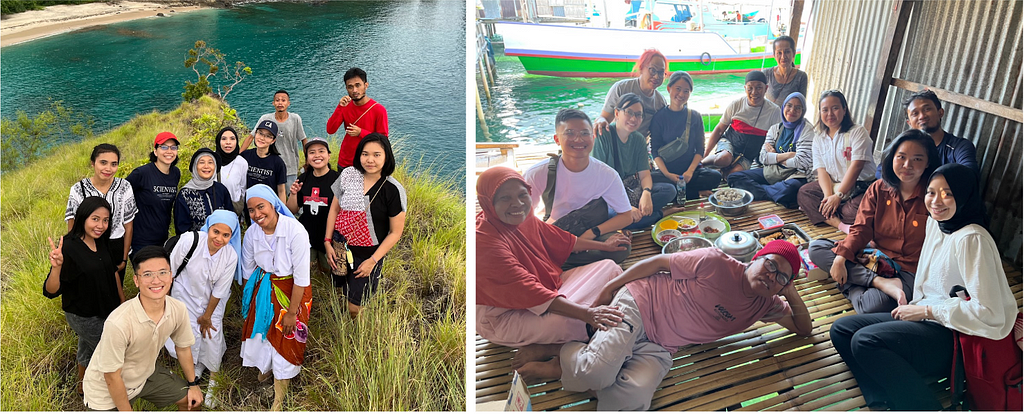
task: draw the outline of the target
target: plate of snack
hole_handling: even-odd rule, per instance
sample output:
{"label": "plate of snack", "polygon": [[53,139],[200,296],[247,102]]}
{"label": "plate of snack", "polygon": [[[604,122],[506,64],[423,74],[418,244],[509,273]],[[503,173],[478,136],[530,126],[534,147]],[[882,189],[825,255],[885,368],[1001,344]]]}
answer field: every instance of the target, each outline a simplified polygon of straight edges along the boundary
{"label": "plate of snack", "polygon": [[765,245],[769,242],[775,240],[785,240],[796,246],[801,246],[806,247],[811,239],[799,226],[793,223],[789,223],[782,226],[765,230],[759,230],[752,232],[761,244]]}
{"label": "plate of snack", "polygon": [[[659,239],[658,234],[663,231],[672,229],[671,222],[677,223],[675,229],[679,231],[682,236],[694,236],[707,238],[713,241],[718,235],[732,230],[727,219],[716,213],[704,213],[705,218],[701,221],[701,213],[698,211],[683,211],[665,217],[652,226],[651,237],[659,246],[664,246],[665,242]],[[703,234],[702,229],[706,227],[711,227],[720,231],[716,234]],[[722,226],[710,224],[712,221],[716,222]]]}

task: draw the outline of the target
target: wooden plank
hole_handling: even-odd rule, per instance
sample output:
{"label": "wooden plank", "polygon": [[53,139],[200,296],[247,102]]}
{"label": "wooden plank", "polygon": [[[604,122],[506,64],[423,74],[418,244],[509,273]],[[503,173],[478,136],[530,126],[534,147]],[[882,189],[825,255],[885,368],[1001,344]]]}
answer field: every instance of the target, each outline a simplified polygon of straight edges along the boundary
{"label": "wooden plank", "polygon": [[[851,410],[867,408],[855,381],[831,344],[828,331],[836,319],[856,313],[831,279],[816,281],[797,279],[797,288],[812,317],[812,337],[805,338],[794,335],[775,323],[758,322],[743,332],[714,342],[683,347],[673,357],[672,367],[652,399],[653,409],[720,410],[724,409],[765,410]],[[501,400],[506,398],[512,376],[511,362],[515,349],[493,344],[478,336],[475,343],[476,367],[476,402]],[[813,238],[822,237],[841,240],[845,235],[830,227],[812,227],[802,212],[785,209],[771,202],[751,203],[747,215],[729,219],[734,229],[753,230],[758,228],[756,218],[765,214],[777,214],[789,223],[796,223]],[[534,410],[595,410],[596,402],[589,394],[562,390],[559,380],[529,387]],[[647,231],[633,233],[634,248],[624,267],[661,252]],[[1004,261],[1004,269],[1019,307],[1022,297],[1021,270]],[[779,394],[747,407],[741,407],[741,403],[775,393]],[[698,208],[699,200],[685,203],[687,209]],[[934,384],[938,396],[942,395],[941,384]],[[943,405],[949,405],[946,396]]]}
{"label": "wooden plank", "polygon": [[897,78],[891,78],[891,84],[899,88],[913,92],[919,92],[927,89],[933,91],[940,100],[948,102],[968,108],[988,113],[1020,123],[1024,123],[1024,113],[1019,109],[992,102],[971,96],[958,93],[935,87]]}
{"label": "wooden plank", "polygon": [[902,48],[903,42],[913,5],[913,0],[896,0],[890,18],[884,39],[885,43],[880,54],[881,59],[874,75],[870,95],[869,105],[863,125],[868,131],[872,140],[877,140],[880,122],[884,115],[884,109],[889,87]]}
{"label": "wooden plank", "polygon": [[791,9],[791,16],[789,30],[789,36],[794,39],[794,43],[799,37],[799,35],[804,4],[804,0],[794,0]]}

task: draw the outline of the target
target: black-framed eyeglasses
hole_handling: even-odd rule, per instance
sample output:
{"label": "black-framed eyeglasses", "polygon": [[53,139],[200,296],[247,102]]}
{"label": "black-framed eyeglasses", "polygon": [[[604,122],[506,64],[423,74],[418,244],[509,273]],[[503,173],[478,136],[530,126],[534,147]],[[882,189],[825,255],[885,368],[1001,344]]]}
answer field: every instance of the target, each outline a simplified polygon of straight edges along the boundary
{"label": "black-framed eyeglasses", "polygon": [[776,281],[779,285],[784,287],[790,283],[794,277],[793,275],[788,275],[778,270],[778,265],[774,260],[764,257],[764,268],[768,273],[773,275]]}
{"label": "black-framed eyeglasses", "polygon": [[627,109],[619,108],[619,110],[624,112],[629,118],[643,119],[644,113],[643,111],[637,112]]}

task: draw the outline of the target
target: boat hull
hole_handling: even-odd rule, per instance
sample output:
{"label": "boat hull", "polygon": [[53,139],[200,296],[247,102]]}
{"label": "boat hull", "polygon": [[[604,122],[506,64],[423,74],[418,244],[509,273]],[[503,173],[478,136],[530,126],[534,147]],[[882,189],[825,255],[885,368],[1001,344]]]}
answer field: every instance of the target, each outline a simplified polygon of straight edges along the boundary
{"label": "boat hull", "polygon": [[[505,44],[505,55],[518,57],[524,68],[529,74],[566,77],[632,77],[632,67],[645,48],[656,48],[666,55],[668,62],[668,71],[686,71],[693,75],[723,73],[739,73],[776,65],[775,57],[766,52],[739,54],[717,33],[705,32],[681,32],[614,29],[511,23],[496,24],[497,31],[503,36]],[[800,65],[800,53],[795,58],[796,65]]]}

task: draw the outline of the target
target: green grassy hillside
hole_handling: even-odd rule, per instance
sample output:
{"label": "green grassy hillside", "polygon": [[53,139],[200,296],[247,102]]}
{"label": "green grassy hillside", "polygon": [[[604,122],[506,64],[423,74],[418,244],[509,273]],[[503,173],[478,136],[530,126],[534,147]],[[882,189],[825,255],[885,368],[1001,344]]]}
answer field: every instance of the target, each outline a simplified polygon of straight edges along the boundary
{"label": "green grassy hillside", "polygon": [[[409,204],[406,228],[400,243],[388,254],[381,289],[358,320],[351,320],[326,275],[313,274],[314,297],[310,340],[302,373],[293,383],[285,409],[318,411],[409,410],[465,410],[465,334],[466,330],[465,235],[465,199],[451,182],[432,176],[423,163],[402,162],[394,177],[407,188]],[[0,369],[2,373],[1,410],[35,411],[83,410],[81,399],[74,393],[76,338],[64,319],[59,300],[44,299],[40,290],[49,266],[47,236],[55,239],[67,232],[63,217],[70,185],[91,173],[88,157],[93,146],[104,141],[119,146],[123,160],[117,176],[125,178],[131,169],[147,162],[153,137],[160,131],[173,131],[183,142],[179,164],[187,181],[186,168],[192,152],[201,147],[213,147],[213,134],[225,124],[241,126],[232,109],[209,97],[168,112],[141,115],[111,131],[86,142],[62,146],[51,155],[0,177]],[[256,383],[256,368],[240,368],[239,345],[242,325],[237,286],[229,301],[224,328],[228,345],[215,393],[220,409],[238,411],[267,410],[273,398],[272,385]],[[135,286],[125,286],[129,298],[137,293]],[[163,357],[160,362],[176,367],[173,361]],[[136,408],[154,408],[137,403]]]}

